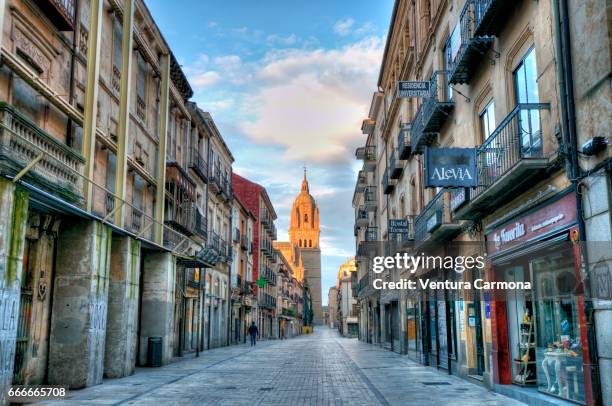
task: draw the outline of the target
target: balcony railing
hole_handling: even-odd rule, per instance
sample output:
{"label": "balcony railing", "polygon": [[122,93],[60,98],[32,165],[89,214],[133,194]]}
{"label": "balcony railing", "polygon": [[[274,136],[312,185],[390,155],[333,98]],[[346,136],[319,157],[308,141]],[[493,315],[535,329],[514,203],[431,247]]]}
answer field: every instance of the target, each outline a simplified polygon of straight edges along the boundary
{"label": "balcony railing", "polygon": [[425,147],[429,145],[435,139],[441,128],[447,119],[454,107],[451,91],[447,84],[447,71],[435,71],[430,78],[430,96],[424,99],[417,112],[414,120],[412,124],[411,137],[411,145],[414,153],[422,153]]}
{"label": "balcony railing", "polygon": [[498,36],[508,20],[508,15],[512,8],[516,7],[517,2],[505,0],[474,0],[475,27],[474,34],[476,36]]}
{"label": "balcony railing", "polygon": [[[463,9],[460,15],[458,34],[453,34],[448,42],[446,59],[448,64],[447,68],[449,72],[449,83],[454,84],[459,84],[468,83],[493,42],[492,36],[478,36],[473,34],[476,27],[475,16],[476,0],[467,0]],[[453,43],[457,40],[452,36],[459,35],[458,46]]]}
{"label": "balcony railing", "polygon": [[461,228],[459,223],[451,218],[449,203],[450,197],[448,192],[440,191],[427,205],[420,214],[415,219],[415,226],[414,239],[417,241],[438,241],[451,236],[459,232]]}
{"label": "balcony railing", "polygon": [[391,179],[390,174],[389,176],[390,170],[390,168],[385,168],[385,170],[383,174],[383,179],[382,183],[383,189],[383,193],[386,195],[391,194],[395,188],[396,182],[395,180]]}
{"label": "balcony railing", "polygon": [[219,255],[221,255],[220,248],[220,239],[219,235],[215,232],[211,230],[207,243],[208,247],[210,248],[214,251]]}
{"label": "balcony railing", "polygon": [[364,169],[368,171],[373,170],[376,166],[376,146],[372,145],[361,147],[356,149],[355,155],[358,160],[364,160]]}
{"label": "balcony railing", "polygon": [[368,213],[363,206],[359,206],[356,212],[356,217],[355,222],[357,226],[357,227],[361,227],[366,226],[369,224],[369,218]]}
{"label": "balcony railing", "polygon": [[192,155],[191,159],[190,166],[194,171],[204,182],[208,182],[208,166],[207,162],[201,154],[197,150],[193,149],[192,151]]}
{"label": "balcony railing", "polygon": [[212,165],[211,163],[210,172],[210,173],[208,177],[209,181],[209,186],[212,192],[217,193],[221,192],[222,183],[221,174],[221,170],[219,165]]}
{"label": "balcony railing", "polygon": [[249,243],[248,236],[245,234],[241,234],[240,239],[240,244],[242,249],[246,250],[248,249],[250,244]]}
{"label": "balcony railing", "polygon": [[84,158],[78,153],[41,129],[18,111],[6,103],[0,102],[0,156],[0,171],[13,176],[35,160],[40,159],[29,171],[24,177],[43,187],[46,191],[59,197],[68,202],[79,204],[83,202],[83,182],[82,178],[84,163]]}
{"label": "balcony railing", "polygon": [[207,232],[208,228],[207,219],[200,211],[200,210],[196,208],[195,215],[195,225],[194,229],[195,233],[205,240],[207,239]]}
{"label": "balcony railing", "polygon": [[356,186],[356,192],[361,193],[366,188],[368,183],[367,176],[366,172],[364,170],[360,170],[358,174]]}
{"label": "balcony railing", "polygon": [[364,194],[364,207],[365,207],[367,211],[374,211],[377,209],[378,205],[378,199],[377,190],[376,186],[369,186],[365,189]]}
{"label": "balcony railing", "polygon": [[56,27],[60,31],[72,31],[74,28],[74,20],[75,4],[76,0],[37,0],[35,2],[39,7],[47,16],[49,19]]}
{"label": "balcony railing", "polygon": [[461,209],[457,211],[456,218],[472,219],[510,200],[522,192],[525,187],[544,176],[549,163],[544,153],[544,144],[542,114],[550,109],[550,104],[518,104],[479,148],[477,148],[478,186],[470,191],[470,201]]}
{"label": "balcony railing", "polygon": [[397,151],[393,150],[391,153],[389,161],[389,175],[391,179],[398,179],[400,178],[403,171],[403,166],[399,161],[397,157]]}
{"label": "balcony railing", "polygon": [[411,127],[412,127],[411,123],[403,123],[400,130],[398,134],[398,149],[397,147],[398,156],[400,160],[406,160],[410,157],[411,151],[411,138],[410,140],[411,132]]}

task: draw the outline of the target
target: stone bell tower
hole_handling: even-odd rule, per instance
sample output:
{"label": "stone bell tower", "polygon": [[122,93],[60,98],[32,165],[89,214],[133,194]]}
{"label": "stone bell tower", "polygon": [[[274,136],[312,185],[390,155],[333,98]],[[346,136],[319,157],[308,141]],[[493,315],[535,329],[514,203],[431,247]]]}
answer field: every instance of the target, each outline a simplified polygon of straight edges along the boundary
{"label": "stone bell tower", "polygon": [[313,322],[316,324],[323,324],[323,316],[321,296],[321,255],[319,243],[320,228],[319,225],[319,210],[315,200],[309,190],[309,184],[307,178],[306,169],[304,169],[304,177],[302,182],[300,194],[296,198],[292,207],[289,232],[289,239],[292,248],[300,252],[304,273],[304,279],[306,279],[311,292],[313,315]]}

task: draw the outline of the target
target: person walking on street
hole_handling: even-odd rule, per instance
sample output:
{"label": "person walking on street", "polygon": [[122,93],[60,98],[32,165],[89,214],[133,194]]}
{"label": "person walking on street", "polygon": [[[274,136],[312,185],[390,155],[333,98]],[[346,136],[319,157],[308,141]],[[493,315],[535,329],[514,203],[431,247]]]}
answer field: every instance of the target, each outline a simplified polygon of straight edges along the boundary
{"label": "person walking on street", "polygon": [[250,336],[250,338],[251,346],[252,346],[256,345],[256,341],[258,332],[258,329],[254,321],[252,321],[252,322],[249,328],[248,327],[248,332]]}

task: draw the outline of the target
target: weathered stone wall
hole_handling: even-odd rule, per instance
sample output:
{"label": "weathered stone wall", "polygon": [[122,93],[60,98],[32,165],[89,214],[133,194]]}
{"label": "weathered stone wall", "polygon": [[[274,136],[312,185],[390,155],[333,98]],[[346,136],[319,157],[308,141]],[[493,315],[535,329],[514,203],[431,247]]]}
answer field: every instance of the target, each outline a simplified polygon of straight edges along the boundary
{"label": "weathered stone wall", "polygon": [[174,324],[175,262],[172,254],[165,252],[158,252],[148,251],[143,254],[143,274],[140,331],[140,342],[138,358],[141,365],[146,365],[147,361],[148,341],[149,337],[161,337],[163,341],[162,364],[168,364],[172,358],[174,336],[173,335]]}
{"label": "weathered stone wall", "polygon": [[110,266],[111,231],[109,227],[95,221],[71,219],[61,227],[58,242],[49,352],[49,362],[48,383],[68,385],[72,388],[80,388],[101,383],[103,375]]}
{"label": "weathered stone wall", "polygon": [[105,348],[104,375],[110,378],[116,378],[131,375],[134,371],[136,359],[137,327],[138,321],[140,262],[140,242],[126,236],[116,236],[112,238],[111,253],[110,278],[108,300],[108,313]]}
{"label": "weathered stone wall", "polygon": [[28,193],[7,180],[0,179],[0,404],[7,404],[6,395],[12,382],[16,339],[17,322],[19,314],[22,261],[24,247],[28,205]]}

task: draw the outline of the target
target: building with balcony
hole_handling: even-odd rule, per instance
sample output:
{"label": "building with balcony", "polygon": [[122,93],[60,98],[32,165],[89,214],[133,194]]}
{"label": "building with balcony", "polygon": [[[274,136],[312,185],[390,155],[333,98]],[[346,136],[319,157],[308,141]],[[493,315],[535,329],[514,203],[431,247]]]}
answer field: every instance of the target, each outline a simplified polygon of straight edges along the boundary
{"label": "building with balcony", "polygon": [[276,291],[274,266],[276,258],[273,242],[276,237],[276,230],[273,222],[278,218],[265,188],[237,174],[232,174],[232,181],[233,194],[256,218],[253,225],[253,271],[252,276],[255,283],[254,289],[255,295],[252,305],[251,314],[252,320],[256,321],[259,329],[260,338],[272,338],[278,327],[276,305],[272,306],[270,297],[276,301]]}
{"label": "building with balcony", "polygon": [[337,320],[337,327],[341,335],[348,337],[358,337],[359,331],[357,301],[353,296],[352,279],[352,275],[357,273],[357,267],[354,259],[350,259],[340,266],[338,273],[336,291],[337,297],[335,301],[335,320]]}
{"label": "building with balcony", "polygon": [[256,219],[255,215],[247,209],[237,196],[233,199],[232,220],[233,226],[232,237],[233,257],[230,282],[232,294],[231,298],[232,302],[231,309],[231,341],[233,344],[246,342],[246,332],[252,320],[251,314],[252,304],[254,300],[252,285],[256,282],[253,276],[253,256],[252,245],[254,224]]}
{"label": "building with balcony", "polygon": [[[203,299],[217,307],[227,301],[229,281],[224,282],[218,252],[211,248],[209,236],[224,234],[216,219],[230,227],[229,208],[225,217],[209,198],[206,169],[210,154],[220,154],[229,177],[232,157],[208,114],[189,101],[194,91],[143,1],[103,2],[99,9],[89,9],[76,0],[10,1],[1,3],[0,134],[0,240],[9,244],[0,250],[0,269],[11,270],[2,282],[2,297],[10,304],[2,315],[5,328],[0,344],[8,357],[0,376],[0,403],[6,403],[6,388],[13,384],[28,385],[58,384],[76,388],[102,383],[102,377],[120,377],[132,374],[136,365],[149,366],[149,337],[161,338],[161,364],[170,363],[174,356],[206,348],[210,341],[202,326],[209,321],[202,310]],[[66,325],[75,326],[70,340],[66,341]],[[225,331],[227,323],[220,317],[218,331]],[[205,268],[221,273],[210,277]],[[28,264],[21,278],[22,263]]]}
{"label": "building with balcony", "polygon": [[[514,245],[528,240],[545,246],[555,240],[610,240],[609,202],[594,210],[587,201],[609,194],[610,151],[595,137],[609,133],[609,125],[593,118],[605,105],[601,82],[610,72],[610,50],[602,36],[587,48],[584,26],[603,31],[610,18],[593,16],[585,11],[599,3],[563,1],[548,3],[466,0],[458,2],[397,0],[394,7],[377,85],[362,131],[368,136],[359,152],[371,179],[359,172],[354,195],[356,249],[360,338],[512,396],[527,399],[559,397],[576,403],[597,404],[610,384],[607,375],[595,370],[606,370],[610,355],[607,351],[594,355],[597,338],[610,333],[603,323],[575,326],[563,333],[554,318],[532,320],[532,328],[541,339],[537,351],[520,357],[520,321],[525,314],[551,316],[556,310],[522,297],[513,302],[490,301],[491,291],[472,295],[455,291],[382,292],[371,287],[375,278],[394,281],[412,276],[393,269],[374,275],[367,265],[372,255],[423,252],[442,256],[461,244],[473,255],[486,255],[491,279],[532,281],[536,286],[526,296],[541,291],[543,279],[575,275],[588,290],[590,282],[584,271],[585,259],[602,274],[610,255],[594,249],[582,251],[513,249]],[[474,188],[426,188],[423,175],[426,148],[475,148],[478,183]],[[562,334],[577,343],[573,364],[564,363],[557,375],[571,377],[573,385],[554,386],[548,378],[546,349]],[[550,303],[568,302],[568,316],[577,320],[594,310],[580,303],[581,298],[559,294],[549,297]],[[420,81],[429,91],[424,97],[402,98],[397,94],[398,81]],[[419,268],[415,277],[457,278],[453,273],[436,275]],[[609,320],[610,310],[596,308],[598,320]],[[479,276],[474,272],[465,272],[460,278],[471,281]],[[363,158],[368,147],[377,157]]]}

